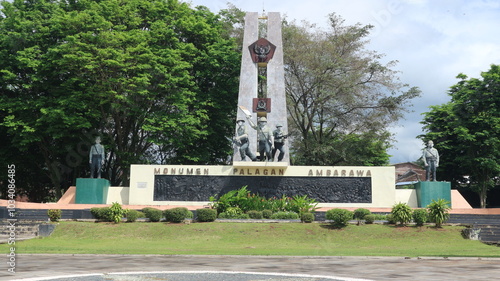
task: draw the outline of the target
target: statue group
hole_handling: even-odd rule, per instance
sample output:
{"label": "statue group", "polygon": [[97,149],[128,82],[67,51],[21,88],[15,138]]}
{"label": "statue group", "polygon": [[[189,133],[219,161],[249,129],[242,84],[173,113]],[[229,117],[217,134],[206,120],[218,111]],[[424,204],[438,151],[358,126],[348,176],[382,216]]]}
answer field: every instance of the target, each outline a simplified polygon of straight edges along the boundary
{"label": "statue group", "polygon": [[[259,161],[274,161],[277,152],[279,152],[278,157],[278,161],[282,161],[285,155],[284,144],[287,136],[282,129],[282,125],[278,124],[273,132],[269,126],[268,126],[266,117],[259,117],[256,125],[252,120],[250,115],[246,115],[246,118],[252,128],[257,130],[257,137],[259,157]],[[241,119],[237,121],[237,126],[236,135],[234,139],[235,143],[239,145],[239,150],[241,158],[241,161],[245,161],[247,156],[253,161],[257,161],[258,160],[255,154],[249,149],[249,135],[245,124],[245,120]]]}

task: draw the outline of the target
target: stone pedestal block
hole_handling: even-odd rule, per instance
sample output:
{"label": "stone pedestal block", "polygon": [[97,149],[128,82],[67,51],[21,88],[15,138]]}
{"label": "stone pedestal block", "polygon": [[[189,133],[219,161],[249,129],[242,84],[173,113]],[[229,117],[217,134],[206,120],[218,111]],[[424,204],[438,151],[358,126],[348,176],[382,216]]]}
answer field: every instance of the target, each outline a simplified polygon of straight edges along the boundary
{"label": "stone pedestal block", "polygon": [[415,187],[417,195],[418,207],[420,208],[424,208],[432,202],[432,200],[444,199],[450,202],[451,206],[451,182],[443,182],[425,181],[423,182],[419,182],[415,184]]}
{"label": "stone pedestal block", "polygon": [[87,178],[78,178],[76,182],[76,189],[75,204],[106,204],[110,183],[107,179]]}

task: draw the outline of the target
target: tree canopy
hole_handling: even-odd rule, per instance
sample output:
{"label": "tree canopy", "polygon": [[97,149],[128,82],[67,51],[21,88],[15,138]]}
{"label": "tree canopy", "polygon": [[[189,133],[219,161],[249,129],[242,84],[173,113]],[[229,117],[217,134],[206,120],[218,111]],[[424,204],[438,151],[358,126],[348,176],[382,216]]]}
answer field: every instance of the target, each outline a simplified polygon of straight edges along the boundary
{"label": "tree canopy", "polygon": [[[56,188],[57,195],[77,177],[84,176],[88,170],[88,152],[95,136],[100,135],[109,154],[104,170],[112,185],[128,185],[130,163],[191,163],[214,164],[224,163],[232,150],[225,138],[233,129],[233,117],[236,107],[240,53],[234,40],[226,33],[221,19],[203,7],[191,8],[188,4],[173,0],[31,1],[15,0],[11,3],[3,2],[0,17],[0,130],[10,151],[2,156],[6,162],[15,161],[20,169],[31,168],[30,162],[34,157],[39,171],[44,171],[36,177],[51,179],[48,183]],[[33,190],[30,198],[39,199]]]}
{"label": "tree canopy", "polygon": [[411,100],[421,95],[418,88],[409,86],[398,81],[397,72],[391,69],[398,62],[392,61],[382,65],[381,61],[382,55],[366,49],[367,37],[372,27],[371,25],[346,25],[338,15],[331,14],[329,18],[329,30],[323,30],[305,21],[301,25],[285,22],[283,27],[284,55],[286,78],[287,103],[289,115],[289,127],[294,137],[293,142],[294,164],[311,165],[388,165],[389,156],[386,151],[390,146],[391,135],[388,131],[389,126],[401,118],[411,104]]}
{"label": "tree canopy", "polygon": [[425,141],[432,140],[442,156],[440,160],[440,174],[443,179],[450,181],[457,187],[466,186],[477,192],[479,196],[482,209],[487,206],[487,194],[488,190],[499,184],[500,174],[500,65],[492,65],[489,71],[481,73],[481,78],[469,78],[462,73],[456,77],[461,80],[448,90],[452,100],[445,104],[431,107],[430,111],[426,113],[422,122],[425,133],[418,137]]}

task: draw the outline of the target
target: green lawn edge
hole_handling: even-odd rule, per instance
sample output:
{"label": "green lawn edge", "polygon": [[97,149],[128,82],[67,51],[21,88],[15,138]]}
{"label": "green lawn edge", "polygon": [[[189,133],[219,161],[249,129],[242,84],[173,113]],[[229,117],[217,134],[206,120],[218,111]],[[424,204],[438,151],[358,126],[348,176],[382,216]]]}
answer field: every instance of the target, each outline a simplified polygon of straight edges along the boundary
{"label": "green lawn edge", "polygon": [[16,241],[15,245],[0,244],[0,251],[9,252],[11,247],[16,247],[16,254],[101,254],[208,255],[257,255],[280,256],[367,256],[444,257],[500,257],[500,247],[485,244],[479,241],[468,240],[462,237],[463,226],[446,226],[439,228],[428,226],[418,227],[414,226],[400,227],[392,225],[369,224],[365,225],[351,225],[337,230],[327,223],[250,223],[224,222],[177,224],[163,222],[155,223],[146,222],[124,223],[103,223],[66,221],[58,223],[53,233],[48,237],[38,238],[22,241]]}

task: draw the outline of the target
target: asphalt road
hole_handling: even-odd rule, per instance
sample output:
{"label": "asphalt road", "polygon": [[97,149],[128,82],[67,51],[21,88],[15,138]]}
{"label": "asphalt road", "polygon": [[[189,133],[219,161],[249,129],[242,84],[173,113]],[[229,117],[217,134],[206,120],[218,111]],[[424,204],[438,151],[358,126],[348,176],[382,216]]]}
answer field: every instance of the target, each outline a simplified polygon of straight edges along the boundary
{"label": "asphalt road", "polygon": [[0,280],[51,280],[98,281],[105,280],[140,281],[163,280],[176,281],[199,280],[207,281],[236,280],[288,280],[292,281],[303,280],[451,280],[497,280],[500,275],[500,258],[416,258],[394,257],[307,257],[273,256],[223,256],[157,255],[58,255],[40,254],[34,255],[20,254],[15,257],[15,274],[9,273],[7,262],[2,262]]}

